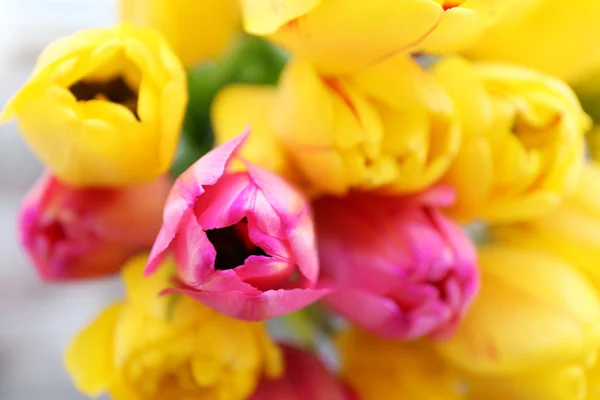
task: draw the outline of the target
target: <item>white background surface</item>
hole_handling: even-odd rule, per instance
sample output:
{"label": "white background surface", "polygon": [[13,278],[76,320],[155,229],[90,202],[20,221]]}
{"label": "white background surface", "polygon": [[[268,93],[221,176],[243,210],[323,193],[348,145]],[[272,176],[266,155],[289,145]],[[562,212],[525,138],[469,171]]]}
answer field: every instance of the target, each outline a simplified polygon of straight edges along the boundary
{"label": "white background surface", "polygon": [[[84,398],[74,390],[63,367],[61,354],[70,337],[120,292],[120,285],[116,280],[81,284],[42,285],[17,245],[15,233],[15,216],[19,201],[40,173],[41,167],[32,156],[19,136],[16,125],[12,122],[0,127],[0,400],[80,400]],[[53,39],[86,27],[111,24],[113,20],[113,2],[106,0],[0,0],[0,105],[4,105],[7,100],[25,81],[39,53],[47,43]]]}

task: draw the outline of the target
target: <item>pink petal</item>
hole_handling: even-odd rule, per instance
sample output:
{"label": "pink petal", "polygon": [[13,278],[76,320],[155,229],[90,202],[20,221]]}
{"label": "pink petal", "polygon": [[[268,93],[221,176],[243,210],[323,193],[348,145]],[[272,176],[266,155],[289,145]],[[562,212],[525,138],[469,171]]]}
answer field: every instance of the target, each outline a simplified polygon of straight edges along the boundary
{"label": "pink petal", "polygon": [[177,288],[172,291],[183,293],[192,297],[217,311],[235,318],[251,321],[259,321],[285,314],[305,307],[318,300],[330,292],[328,289],[303,289],[281,290],[270,290],[256,296],[248,295],[238,291],[219,292],[197,291],[189,289]]}
{"label": "pink petal", "polygon": [[249,256],[246,260],[243,266],[238,267],[233,270],[241,280],[263,291],[275,288],[285,282],[290,276],[296,266],[288,261],[271,257],[259,256]]}
{"label": "pink petal", "polygon": [[354,323],[366,330],[385,338],[402,339],[414,339],[431,332],[440,322],[438,309],[433,310],[423,309],[414,314],[401,309],[397,303],[386,297],[359,290],[335,290],[325,300],[334,310],[347,317]]}
{"label": "pink petal", "polygon": [[190,210],[184,217],[181,223],[180,229],[173,243],[173,247],[179,278],[183,283],[196,289],[218,291],[236,290],[251,294],[261,293],[249,284],[243,282],[233,270],[220,271],[213,268],[216,255],[214,247]]}
{"label": "pink petal", "polygon": [[203,230],[222,228],[230,226],[240,222],[247,213],[250,206],[253,202],[255,195],[254,186],[250,184],[248,177],[245,173],[236,173],[234,174],[226,174],[216,183],[207,188],[206,192],[199,196],[194,206],[194,212],[199,223]]}
{"label": "pink petal", "polygon": [[164,254],[170,245],[177,232],[181,220],[186,211],[191,208],[196,200],[205,190],[204,186],[213,185],[222,177],[231,159],[241,147],[250,133],[247,131],[239,136],[215,148],[206,154],[181,175],[176,181],[167,200],[163,215],[163,225],[151,251],[145,271],[146,276],[156,270],[164,258]]}
{"label": "pink petal", "polygon": [[319,273],[319,264],[314,233],[314,225],[312,219],[312,213],[307,199],[290,185],[274,174],[250,163],[245,163],[250,177],[262,191],[269,204],[273,207],[285,225],[292,252],[295,256],[297,265],[301,272],[308,281],[315,283]]}

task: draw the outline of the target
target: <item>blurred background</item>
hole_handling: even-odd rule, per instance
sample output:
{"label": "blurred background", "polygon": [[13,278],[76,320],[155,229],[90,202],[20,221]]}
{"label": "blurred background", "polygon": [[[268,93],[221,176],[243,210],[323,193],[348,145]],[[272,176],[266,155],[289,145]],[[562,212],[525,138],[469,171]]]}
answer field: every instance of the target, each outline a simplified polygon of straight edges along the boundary
{"label": "blurred background", "polygon": [[[15,229],[16,213],[20,200],[41,173],[41,167],[26,147],[13,121],[0,127],[0,400],[80,400],[85,398],[75,391],[62,365],[62,352],[71,336],[121,292],[120,283],[114,280],[80,284],[42,285],[17,244]],[[4,106],[9,97],[25,82],[34,65],[37,56],[48,42],[86,27],[110,25],[114,19],[114,3],[109,0],[0,0],[0,106]]]}

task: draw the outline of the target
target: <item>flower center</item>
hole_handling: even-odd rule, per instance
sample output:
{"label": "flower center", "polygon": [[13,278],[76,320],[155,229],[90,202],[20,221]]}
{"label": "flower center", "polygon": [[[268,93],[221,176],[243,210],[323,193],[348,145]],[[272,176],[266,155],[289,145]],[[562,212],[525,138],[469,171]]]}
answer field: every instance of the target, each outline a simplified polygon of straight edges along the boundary
{"label": "flower center", "polygon": [[243,265],[246,259],[251,256],[268,256],[268,254],[261,248],[253,243],[250,239],[248,233],[248,223],[245,216],[241,221],[233,225],[222,228],[207,230],[206,233],[209,240],[215,248],[216,252],[215,269],[220,270],[229,270]]}
{"label": "flower center", "polygon": [[117,76],[108,81],[103,82],[95,81],[79,81],[72,85],[69,89],[78,101],[101,100],[105,100],[125,106],[133,113],[135,117],[139,120],[137,112],[138,96],[135,90],[130,87],[122,76]]}

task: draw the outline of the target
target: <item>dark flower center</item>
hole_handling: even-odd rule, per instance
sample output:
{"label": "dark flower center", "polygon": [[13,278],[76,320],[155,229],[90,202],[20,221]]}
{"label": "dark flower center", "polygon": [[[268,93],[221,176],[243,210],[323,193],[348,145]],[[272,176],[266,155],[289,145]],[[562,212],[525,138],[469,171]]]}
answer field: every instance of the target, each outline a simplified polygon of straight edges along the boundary
{"label": "dark flower center", "polygon": [[87,81],[80,81],[72,85],[69,89],[78,101],[85,101],[97,99],[104,99],[114,103],[120,104],[128,108],[139,121],[137,110],[138,97],[137,92],[133,90],[121,76],[118,76],[107,82]]}
{"label": "dark flower center", "polygon": [[253,243],[250,239],[248,233],[248,223],[245,216],[241,221],[233,225],[222,228],[207,230],[206,233],[209,240],[215,248],[216,252],[215,269],[220,270],[229,270],[243,265],[246,259],[251,256],[268,256],[268,254],[261,248]]}

